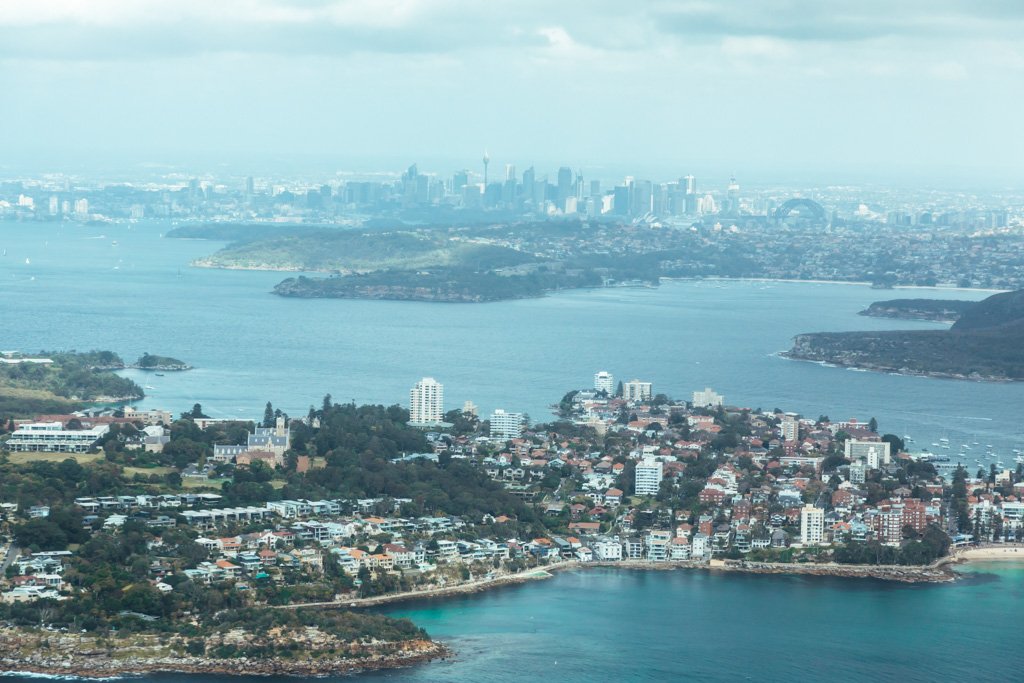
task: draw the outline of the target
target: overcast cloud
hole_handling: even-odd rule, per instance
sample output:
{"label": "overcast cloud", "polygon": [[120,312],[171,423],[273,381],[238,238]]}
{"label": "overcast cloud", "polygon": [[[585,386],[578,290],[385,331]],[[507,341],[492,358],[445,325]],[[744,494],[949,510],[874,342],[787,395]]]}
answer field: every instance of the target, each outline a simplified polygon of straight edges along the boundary
{"label": "overcast cloud", "polygon": [[688,171],[704,167],[745,169],[762,174],[773,168],[945,170],[1019,177],[1024,145],[1020,122],[1024,95],[1024,2],[1009,0],[656,2],[589,0],[579,2],[430,0],[121,0],[4,0],[0,20],[0,103],[10,158],[56,160],[93,155],[137,160],[296,155],[336,159],[339,169],[358,159],[477,159],[485,146],[497,162],[654,166]]}

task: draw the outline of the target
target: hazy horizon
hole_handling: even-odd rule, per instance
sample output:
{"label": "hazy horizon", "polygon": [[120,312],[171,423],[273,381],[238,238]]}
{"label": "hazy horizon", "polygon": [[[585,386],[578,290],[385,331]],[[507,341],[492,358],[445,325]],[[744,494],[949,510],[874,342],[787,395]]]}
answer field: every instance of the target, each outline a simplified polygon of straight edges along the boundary
{"label": "hazy horizon", "polygon": [[831,176],[829,182],[906,179],[954,185],[969,181],[1021,184],[1024,144],[1018,112],[1024,99],[1024,53],[1016,39],[1024,23],[1024,5],[1003,0],[884,3],[750,2],[665,2],[474,3],[455,0],[320,0],[304,3],[275,0],[95,2],[10,0],[0,18],[0,65],[6,81],[2,102],[8,138],[0,169],[129,166],[152,162],[188,166],[306,161],[365,171],[369,162],[394,170],[415,161],[440,173],[478,166],[483,150],[489,150],[493,167],[624,167],[655,177],[661,169],[771,181],[773,176]]}

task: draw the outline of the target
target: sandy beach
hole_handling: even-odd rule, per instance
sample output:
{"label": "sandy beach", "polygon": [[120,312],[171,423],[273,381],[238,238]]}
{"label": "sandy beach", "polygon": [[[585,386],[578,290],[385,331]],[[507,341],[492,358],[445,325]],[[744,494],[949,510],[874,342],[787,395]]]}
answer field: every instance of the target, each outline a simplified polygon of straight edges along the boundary
{"label": "sandy beach", "polygon": [[954,556],[957,561],[992,561],[996,560],[1003,561],[1015,561],[1024,563],[1024,544],[1007,544],[1003,545],[968,548],[955,551]]}

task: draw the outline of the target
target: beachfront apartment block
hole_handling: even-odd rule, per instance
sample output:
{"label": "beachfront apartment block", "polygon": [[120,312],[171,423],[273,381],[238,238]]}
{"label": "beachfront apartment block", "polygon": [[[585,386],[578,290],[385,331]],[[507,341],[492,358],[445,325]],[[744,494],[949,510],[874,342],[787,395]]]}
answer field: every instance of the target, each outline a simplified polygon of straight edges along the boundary
{"label": "beachfront apartment block", "polygon": [[800,512],[801,534],[801,541],[804,546],[809,546],[820,545],[824,539],[824,510],[809,504],[803,507]]}
{"label": "beachfront apartment block", "polygon": [[444,413],[443,406],[443,385],[431,377],[423,377],[410,391],[410,424],[417,425],[435,425],[442,422]]}
{"label": "beachfront apartment block", "polygon": [[891,461],[891,451],[890,442],[848,439],[845,446],[845,457],[853,462],[863,462],[869,470],[878,469],[883,465],[888,465]]}
{"label": "beachfront apartment block", "polygon": [[610,396],[615,392],[614,376],[610,372],[604,371],[600,371],[596,373],[595,372],[593,386],[595,391],[599,392],[603,391]]}
{"label": "beachfront apartment block", "polygon": [[520,438],[522,434],[522,430],[524,419],[524,415],[520,413],[507,412],[502,409],[496,409],[491,415],[489,419],[490,433],[491,438],[507,439]]}
{"label": "beachfront apartment block", "polygon": [[650,496],[655,495],[659,492],[663,475],[663,462],[651,459],[647,459],[637,463],[635,471],[635,491],[637,495],[646,496]]}
{"label": "beachfront apartment block", "polygon": [[652,397],[652,383],[642,381],[638,379],[633,379],[623,384],[623,399],[627,401],[649,401]]}
{"label": "beachfront apartment block", "polygon": [[692,401],[693,406],[699,408],[714,408],[724,405],[724,396],[717,394],[711,387],[707,387],[703,390],[693,392]]}
{"label": "beachfront apartment block", "polygon": [[83,453],[89,451],[109,430],[109,425],[99,425],[87,430],[71,430],[65,429],[62,422],[49,422],[25,423],[14,431],[6,443],[6,447],[11,451],[33,451],[75,453]]}

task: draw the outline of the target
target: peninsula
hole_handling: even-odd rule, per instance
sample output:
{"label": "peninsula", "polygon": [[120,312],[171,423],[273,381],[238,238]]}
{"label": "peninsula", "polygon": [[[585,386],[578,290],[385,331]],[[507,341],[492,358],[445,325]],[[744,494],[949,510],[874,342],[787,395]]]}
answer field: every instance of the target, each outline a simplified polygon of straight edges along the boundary
{"label": "peninsula", "polygon": [[918,320],[948,323],[952,324],[958,320],[962,314],[972,307],[976,302],[963,300],[915,299],[897,299],[885,301],[874,302],[866,309],[858,313],[863,316],[910,320]]}
{"label": "peninsula", "polygon": [[[870,370],[963,379],[999,381],[1024,380],[1024,290],[996,294],[981,301],[958,307],[958,319],[949,330],[813,333],[797,335],[791,349],[782,355],[794,359],[814,361]],[[896,310],[901,315],[947,315],[952,309],[947,301],[925,307],[917,304],[881,302],[875,310]]]}
{"label": "peninsula", "polygon": [[[522,415],[498,411],[485,420],[471,409],[445,412],[438,432],[412,426],[405,408],[335,403],[329,396],[301,418],[291,418],[268,403],[259,423],[207,418],[198,403],[175,420],[167,411],[95,411],[36,417],[66,427],[49,433],[65,441],[38,440],[33,426],[0,423],[0,466],[0,533],[13,542],[1,550],[10,567],[0,585],[0,665],[10,670],[66,675],[116,675],[131,671],[327,674],[405,665],[448,655],[448,650],[413,624],[358,610],[396,600],[450,595],[546,577],[555,570],[596,566],[864,577],[904,582],[949,582],[948,552],[954,542],[1019,540],[1021,529],[1010,522],[1024,479],[1024,470],[972,474],[907,452],[901,438],[879,432],[876,420],[843,422],[730,406],[712,389],[694,392],[692,400],[672,400],[639,379],[615,385],[609,373],[598,372],[593,387],[568,392],[558,404],[559,420],[531,426]],[[972,507],[980,494],[986,496],[985,518]]]}
{"label": "peninsula", "polygon": [[37,412],[59,413],[77,409],[88,403],[136,400],[145,397],[142,388],[132,380],[118,376],[114,371],[128,367],[118,355],[110,351],[68,352],[44,352],[34,354],[8,353],[0,356],[0,415],[24,416]]}

